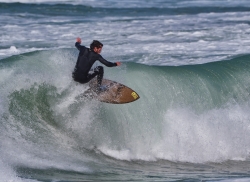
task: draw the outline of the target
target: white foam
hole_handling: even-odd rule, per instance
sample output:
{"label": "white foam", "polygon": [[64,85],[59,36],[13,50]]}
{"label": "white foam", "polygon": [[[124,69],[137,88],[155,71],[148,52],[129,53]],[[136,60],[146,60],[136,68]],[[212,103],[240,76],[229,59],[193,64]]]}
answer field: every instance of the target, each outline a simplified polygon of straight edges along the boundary
{"label": "white foam", "polygon": [[[0,174],[1,182],[34,182],[37,180],[23,179],[21,178],[17,176],[17,175],[13,169],[6,163],[4,163],[0,158]],[[2,155],[1,158],[3,157]]]}
{"label": "white foam", "polygon": [[15,46],[11,46],[10,48],[10,52],[13,53],[19,53],[20,52]]}
{"label": "white foam", "polygon": [[[120,160],[140,160],[147,161],[166,160],[180,162],[202,163],[209,162],[221,162],[229,160],[241,161],[245,161],[249,159],[250,149],[249,141],[250,139],[250,122],[249,106],[245,105],[241,106],[237,105],[232,105],[224,108],[208,110],[204,113],[199,114],[187,108],[181,109],[167,109],[164,120],[160,121],[157,119],[147,122],[149,118],[146,114],[144,116],[140,116],[141,125],[139,126],[135,123],[137,118],[133,118],[133,122],[127,121],[129,125],[123,122],[118,125],[122,125],[122,130],[119,130],[120,138],[122,135],[122,140],[117,138],[106,139],[101,145],[97,145],[97,149],[104,154]],[[102,139],[107,137],[104,132]],[[120,141],[118,144],[116,140]]]}
{"label": "white foam", "polygon": [[175,161],[202,162],[217,162],[229,160],[248,160],[250,150],[249,141],[250,127],[249,123],[250,119],[249,108],[248,106],[231,106],[227,108],[214,109],[201,114],[196,114],[188,109],[173,110],[173,109],[167,111],[164,124],[165,126],[163,138],[164,138],[163,143],[159,145],[158,149],[162,155],[161,157],[168,160]]}

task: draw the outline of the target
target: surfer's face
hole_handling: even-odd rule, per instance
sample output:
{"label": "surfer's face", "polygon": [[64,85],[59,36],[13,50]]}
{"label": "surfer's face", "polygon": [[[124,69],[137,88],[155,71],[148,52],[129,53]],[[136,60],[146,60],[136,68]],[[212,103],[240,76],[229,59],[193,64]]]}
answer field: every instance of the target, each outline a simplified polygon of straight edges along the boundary
{"label": "surfer's face", "polygon": [[94,52],[97,52],[95,53],[100,54],[102,50],[102,47],[97,48],[99,47],[94,47]]}

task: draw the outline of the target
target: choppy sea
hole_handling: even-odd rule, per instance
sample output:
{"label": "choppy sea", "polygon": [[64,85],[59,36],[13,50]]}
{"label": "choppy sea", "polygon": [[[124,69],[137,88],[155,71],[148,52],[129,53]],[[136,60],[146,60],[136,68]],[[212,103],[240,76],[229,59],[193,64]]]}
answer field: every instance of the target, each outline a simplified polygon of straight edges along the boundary
{"label": "choppy sea", "polygon": [[[202,181],[225,182],[250,182],[250,0],[129,0],[125,1],[115,0],[53,0],[0,0],[0,182],[72,182],[95,181],[168,181],[198,182]],[[105,78],[120,82],[134,89],[141,97],[138,101],[123,105],[115,105],[103,103],[82,97],[82,93],[88,89],[88,84],[77,84],[70,78],[76,62],[78,51],[74,46],[76,37],[81,37],[83,45],[88,47],[92,40],[100,40],[104,45],[101,56],[112,62],[122,61],[121,67],[105,68]]]}

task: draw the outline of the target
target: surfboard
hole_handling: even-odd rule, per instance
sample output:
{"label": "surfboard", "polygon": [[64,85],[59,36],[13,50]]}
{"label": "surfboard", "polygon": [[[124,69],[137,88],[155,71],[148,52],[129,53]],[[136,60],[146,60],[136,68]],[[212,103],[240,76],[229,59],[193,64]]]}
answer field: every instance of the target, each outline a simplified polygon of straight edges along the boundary
{"label": "surfboard", "polygon": [[102,84],[103,85],[108,89],[106,90],[101,92],[97,90],[97,83],[96,79],[92,79],[89,83],[89,87],[90,87],[86,92],[85,90],[84,95],[97,100],[101,102],[109,103],[114,104],[123,104],[132,102],[138,100],[140,97],[135,91],[128,87],[122,84],[115,81],[110,80],[106,79],[103,79]]}

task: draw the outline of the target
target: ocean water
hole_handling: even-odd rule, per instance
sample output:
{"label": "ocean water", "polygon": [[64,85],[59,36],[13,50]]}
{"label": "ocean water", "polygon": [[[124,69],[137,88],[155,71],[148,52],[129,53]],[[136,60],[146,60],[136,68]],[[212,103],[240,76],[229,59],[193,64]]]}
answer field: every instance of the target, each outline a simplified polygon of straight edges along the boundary
{"label": "ocean water", "polygon": [[[18,0],[0,0],[0,159],[0,182],[65,182],[100,181],[198,181],[245,182],[250,181],[250,5],[249,0],[130,0],[126,1],[110,0],[101,1],[95,0]],[[120,82],[134,89],[141,97],[138,101],[123,105],[115,105],[103,103],[82,97],[82,93],[88,89],[88,84],[77,84],[71,78],[78,52],[74,45],[77,36],[82,38],[82,44],[88,46],[94,38],[104,43],[102,56],[112,62],[120,61],[123,65],[113,68],[105,67],[105,78]]]}

